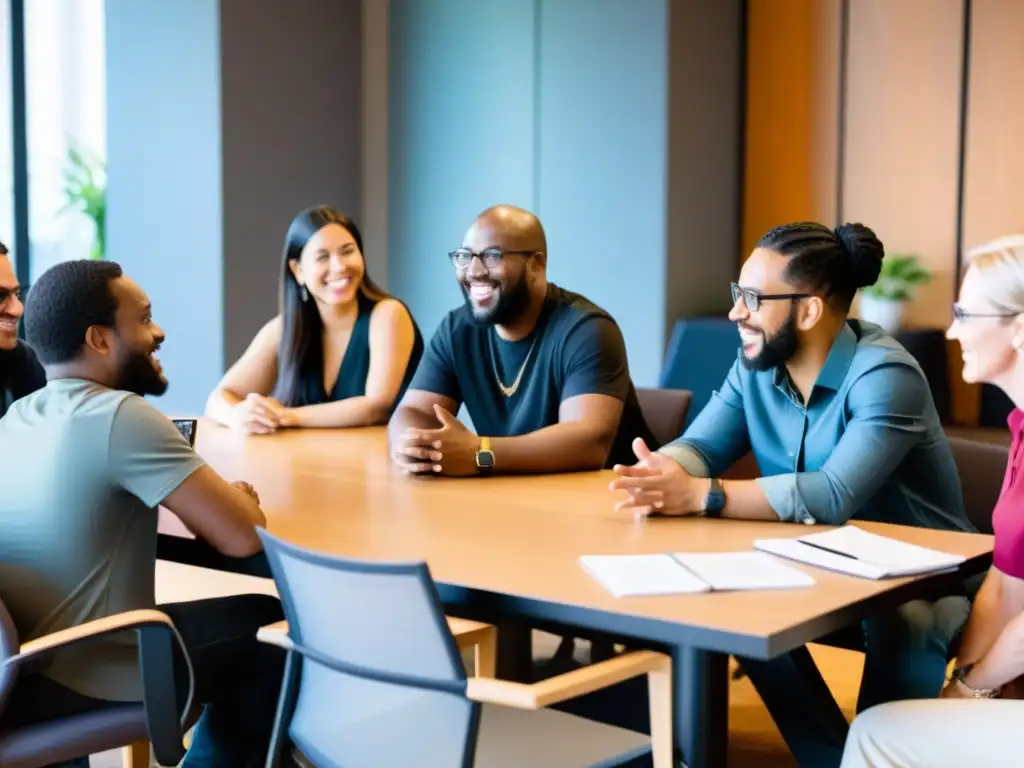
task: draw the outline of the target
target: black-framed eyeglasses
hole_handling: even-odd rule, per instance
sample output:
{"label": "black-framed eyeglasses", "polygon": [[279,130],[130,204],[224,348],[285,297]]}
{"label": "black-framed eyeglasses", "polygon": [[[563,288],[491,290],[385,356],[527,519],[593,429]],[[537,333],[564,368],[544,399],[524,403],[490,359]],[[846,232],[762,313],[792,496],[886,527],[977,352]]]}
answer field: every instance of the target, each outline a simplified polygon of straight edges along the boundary
{"label": "black-framed eyeglasses", "polygon": [[952,305],[953,316],[955,320],[960,321],[973,318],[1010,318],[1018,316],[1019,313],[986,313],[972,312],[965,309],[959,302]]}
{"label": "black-framed eyeglasses", "polygon": [[504,256],[512,254],[530,256],[536,254],[535,250],[512,249],[506,250],[495,248],[488,248],[478,254],[467,248],[459,248],[449,253],[449,257],[456,268],[465,269],[471,264],[474,257],[479,257],[485,268],[489,269],[499,266]]}
{"label": "black-framed eyeglasses", "polygon": [[794,299],[806,298],[811,294],[801,293],[777,294],[760,294],[752,289],[743,288],[734,282],[730,284],[733,305],[743,297],[744,305],[749,312],[758,312],[763,301],[774,300]]}

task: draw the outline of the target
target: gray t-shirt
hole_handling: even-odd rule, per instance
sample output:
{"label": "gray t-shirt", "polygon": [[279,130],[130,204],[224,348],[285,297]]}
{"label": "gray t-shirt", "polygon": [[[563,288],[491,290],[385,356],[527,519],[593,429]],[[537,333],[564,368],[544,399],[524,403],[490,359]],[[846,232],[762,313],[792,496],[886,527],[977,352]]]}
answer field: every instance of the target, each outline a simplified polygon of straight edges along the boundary
{"label": "gray t-shirt", "polygon": [[[203,463],[169,419],[137,395],[77,379],[59,379],[15,403],[0,422],[0,595],[23,641],[127,610],[153,608],[157,527],[156,507]],[[135,633],[129,632],[109,639],[86,643],[58,652],[42,674],[87,696],[109,700],[138,700],[141,696]]]}

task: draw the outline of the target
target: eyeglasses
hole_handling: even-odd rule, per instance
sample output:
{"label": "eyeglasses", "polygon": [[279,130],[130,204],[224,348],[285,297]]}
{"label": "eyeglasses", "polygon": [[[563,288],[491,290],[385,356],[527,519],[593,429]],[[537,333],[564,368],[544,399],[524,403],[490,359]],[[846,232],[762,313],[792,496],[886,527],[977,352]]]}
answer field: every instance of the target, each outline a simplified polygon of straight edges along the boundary
{"label": "eyeglasses", "polygon": [[772,300],[795,299],[805,298],[810,296],[810,294],[802,293],[778,294],[760,294],[752,289],[739,287],[738,283],[730,283],[733,305],[742,297],[746,309],[751,312],[758,312],[763,301]]}
{"label": "eyeglasses", "polygon": [[6,289],[0,289],[0,307],[5,306],[12,298],[21,300],[21,289],[20,288]]}
{"label": "eyeglasses", "polygon": [[535,250],[504,250],[496,248],[489,248],[479,253],[474,253],[471,249],[459,248],[449,253],[449,257],[456,268],[465,270],[472,262],[474,257],[479,257],[485,268],[490,269],[497,267],[505,256],[511,254],[530,256],[536,254]]}
{"label": "eyeglasses", "polygon": [[953,315],[955,320],[960,321],[973,318],[1010,318],[1018,316],[1019,313],[981,313],[971,312],[965,309],[958,303],[954,303],[952,307]]}

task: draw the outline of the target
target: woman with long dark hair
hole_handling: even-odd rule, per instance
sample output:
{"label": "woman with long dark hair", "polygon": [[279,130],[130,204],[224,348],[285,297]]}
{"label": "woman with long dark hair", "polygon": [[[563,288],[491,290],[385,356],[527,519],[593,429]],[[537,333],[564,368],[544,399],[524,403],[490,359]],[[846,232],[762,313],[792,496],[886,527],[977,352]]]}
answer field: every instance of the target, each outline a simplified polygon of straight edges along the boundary
{"label": "woman with long dark hair", "polygon": [[408,309],[373,283],[367,271],[359,228],[336,208],[320,206],[301,211],[293,220],[286,235],[281,274],[280,313],[262,328],[240,359],[229,369],[207,402],[206,415],[224,424],[250,434],[266,434],[285,427],[350,427],[385,423],[409,383],[423,351],[423,339]]}

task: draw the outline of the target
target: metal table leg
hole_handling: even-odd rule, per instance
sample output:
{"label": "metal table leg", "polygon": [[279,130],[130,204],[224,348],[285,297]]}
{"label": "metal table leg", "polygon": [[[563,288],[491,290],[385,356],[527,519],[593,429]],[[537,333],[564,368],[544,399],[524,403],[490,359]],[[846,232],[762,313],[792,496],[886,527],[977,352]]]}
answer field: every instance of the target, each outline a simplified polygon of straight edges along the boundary
{"label": "metal table leg", "polygon": [[673,649],[673,675],[675,734],[676,746],[687,768],[725,768],[728,736],[728,655],[686,646],[678,646]]}

